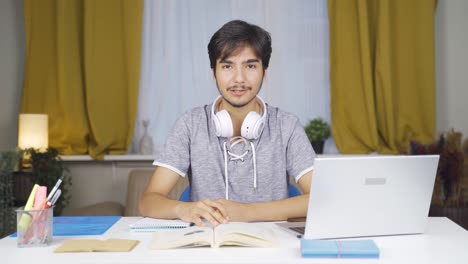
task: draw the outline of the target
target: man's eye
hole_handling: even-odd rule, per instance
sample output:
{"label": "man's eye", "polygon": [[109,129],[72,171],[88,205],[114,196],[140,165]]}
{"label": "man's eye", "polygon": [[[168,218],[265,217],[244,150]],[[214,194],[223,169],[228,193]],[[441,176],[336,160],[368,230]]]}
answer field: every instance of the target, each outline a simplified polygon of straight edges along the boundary
{"label": "man's eye", "polygon": [[223,65],[222,64],[222,69],[230,69],[233,67],[231,65],[227,64]]}
{"label": "man's eye", "polygon": [[257,67],[257,65],[253,64],[249,64],[246,66],[250,69],[256,69]]}

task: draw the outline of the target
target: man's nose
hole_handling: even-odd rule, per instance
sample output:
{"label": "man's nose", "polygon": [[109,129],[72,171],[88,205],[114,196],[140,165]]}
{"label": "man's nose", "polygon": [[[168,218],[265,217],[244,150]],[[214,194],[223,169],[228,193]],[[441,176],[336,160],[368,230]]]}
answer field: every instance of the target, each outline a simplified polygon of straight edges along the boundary
{"label": "man's nose", "polygon": [[243,83],[245,79],[245,75],[243,74],[245,74],[242,68],[238,68],[235,72],[234,81],[237,83]]}

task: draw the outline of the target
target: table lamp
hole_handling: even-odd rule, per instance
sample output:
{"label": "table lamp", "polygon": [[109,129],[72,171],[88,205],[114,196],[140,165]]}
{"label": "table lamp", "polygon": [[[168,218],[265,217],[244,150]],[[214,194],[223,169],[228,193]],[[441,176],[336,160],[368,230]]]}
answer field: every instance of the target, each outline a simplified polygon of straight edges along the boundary
{"label": "table lamp", "polygon": [[[30,148],[39,149],[39,151],[45,151],[48,147],[48,114],[32,114],[28,113],[26,114],[20,114],[19,117],[18,147],[22,150],[28,149]],[[29,157],[24,154],[22,162],[22,168],[30,168]]]}

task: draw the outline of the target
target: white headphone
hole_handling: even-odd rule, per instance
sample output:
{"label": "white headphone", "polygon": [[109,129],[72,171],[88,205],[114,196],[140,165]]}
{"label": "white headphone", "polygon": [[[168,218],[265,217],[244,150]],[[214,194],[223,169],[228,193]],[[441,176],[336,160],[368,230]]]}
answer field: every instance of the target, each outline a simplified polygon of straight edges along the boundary
{"label": "white headphone", "polygon": [[[250,139],[258,139],[264,127],[267,113],[267,108],[265,103],[261,97],[257,96],[263,106],[263,113],[261,117],[256,111],[250,111],[245,118],[242,124],[241,130],[241,134],[243,138]],[[222,110],[215,113],[215,109],[218,102],[222,96],[218,96],[213,103],[212,106],[211,112],[216,131],[216,135],[219,137],[225,137],[229,138],[233,136],[233,128],[232,121],[229,114],[226,110]]]}

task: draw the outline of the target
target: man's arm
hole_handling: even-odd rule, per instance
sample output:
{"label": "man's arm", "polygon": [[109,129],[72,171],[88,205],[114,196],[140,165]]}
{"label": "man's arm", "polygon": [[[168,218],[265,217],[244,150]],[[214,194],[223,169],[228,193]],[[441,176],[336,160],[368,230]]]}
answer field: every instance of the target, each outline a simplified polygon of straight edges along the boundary
{"label": "man's arm", "polygon": [[312,177],[312,171],[302,176],[299,180],[298,183],[303,193],[302,195],[277,201],[258,203],[247,204],[230,201],[222,199],[218,200],[226,209],[228,217],[232,221],[240,221],[244,222],[259,221],[275,221],[286,220],[290,218],[305,217],[307,212],[310,188]]}
{"label": "man's arm", "polygon": [[174,187],[179,179],[179,175],[173,171],[164,167],[157,167],[148,186],[139,203],[139,210],[142,215],[155,218],[170,219],[178,218],[189,222],[193,222],[199,226],[203,225],[202,218],[208,220],[214,225],[227,222],[225,208],[218,202],[206,199],[198,202],[182,202],[170,199],[167,197],[169,193]]}

